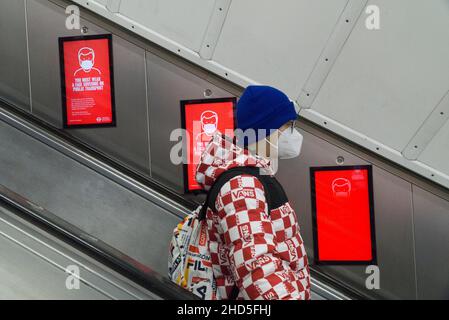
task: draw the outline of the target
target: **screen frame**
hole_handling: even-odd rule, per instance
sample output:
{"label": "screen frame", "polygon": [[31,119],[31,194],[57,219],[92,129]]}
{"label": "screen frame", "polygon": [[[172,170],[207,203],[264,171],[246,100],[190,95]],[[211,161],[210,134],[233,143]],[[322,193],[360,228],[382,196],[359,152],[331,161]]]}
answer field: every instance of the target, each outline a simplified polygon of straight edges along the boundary
{"label": "screen frame", "polygon": [[188,159],[188,155],[184,156],[184,149],[187,153],[187,140],[184,134],[186,131],[186,106],[190,105],[210,103],[233,102],[233,119],[234,131],[236,128],[237,123],[236,118],[237,97],[227,97],[225,98],[209,98],[197,99],[181,100],[180,103],[181,127],[183,130],[182,155],[183,163],[183,190],[184,194],[203,194],[207,193],[204,189],[190,190],[188,180],[188,168],[189,164],[185,163]]}
{"label": "screen frame", "polygon": [[[59,49],[60,70],[61,86],[62,112],[62,118],[63,128],[66,129],[93,128],[117,127],[116,115],[115,88],[113,58],[113,51],[112,34],[101,34],[98,35],[58,37]],[[103,39],[109,40],[108,42],[110,82],[111,96],[111,107],[112,121],[109,123],[85,124],[69,125],[67,117],[67,107],[66,84],[65,68],[64,49],[64,42],[81,41],[98,40]]]}
{"label": "screen frame", "polygon": [[[312,220],[313,243],[314,249],[314,263],[317,265],[377,265],[377,250],[375,229],[375,218],[374,201],[373,182],[372,165],[350,165],[348,166],[329,166],[311,167],[310,170],[311,194]],[[347,171],[350,170],[366,170],[368,179],[367,183],[368,185],[368,190],[370,222],[371,242],[371,253],[372,259],[368,261],[369,260],[320,260],[319,257],[318,231],[317,220],[316,195],[315,174],[316,172],[325,171]]]}

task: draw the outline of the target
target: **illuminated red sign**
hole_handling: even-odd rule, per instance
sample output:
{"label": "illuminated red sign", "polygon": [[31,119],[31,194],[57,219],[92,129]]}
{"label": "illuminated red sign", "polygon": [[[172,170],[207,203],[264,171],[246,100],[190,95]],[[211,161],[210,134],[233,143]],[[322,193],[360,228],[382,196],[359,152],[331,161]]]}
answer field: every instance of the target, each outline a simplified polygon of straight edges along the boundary
{"label": "illuminated red sign", "polygon": [[84,127],[111,126],[115,126],[114,93],[112,59],[112,35],[96,35],[95,36],[65,37],[59,39],[61,78],[63,109],[63,123],[65,128]]}
{"label": "illuminated red sign", "polygon": [[340,167],[316,167],[310,169],[311,179],[312,207],[314,240],[315,260],[317,264],[376,264],[374,216],[372,176],[372,166],[342,166]]}
{"label": "illuminated red sign", "polygon": [[196,169],[203,151],[215,132],[218,131],[232,138],[234,137],[235,121],[235,114],[236,98],[222,98],[220,99],[213,99],[191,100],[181,101],[181,116],[182,126],[186,131],[186,138],[184,142],[185,157],[184,172],[184,186],[185,192],[189,192],[202,189],[195,179]]}

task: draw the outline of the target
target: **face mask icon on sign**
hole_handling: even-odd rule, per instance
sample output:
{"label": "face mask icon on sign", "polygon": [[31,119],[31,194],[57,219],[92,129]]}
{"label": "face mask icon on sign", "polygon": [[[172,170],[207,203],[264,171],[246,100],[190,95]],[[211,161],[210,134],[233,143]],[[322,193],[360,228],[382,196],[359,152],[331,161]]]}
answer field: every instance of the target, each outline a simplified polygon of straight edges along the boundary
{"label": "face mask icon on sign", "polygon": [[351,190],[351,183],[348,179],[344,178],[338,178],[332,181],[332,188],[334,196],[341,198],[348,197],[350,196]]}
{"label": "face mask icon on sign", "polygon": [[201,122],[203,131],[206,135],[211,136],[217,131],[218,127],[218,117],[217,113],[213,111],[207,110],[202,113],[201,118]]}
{"label": "face mask icon on sign", "polygon": [[76,76],[81,72],[83,72],[89,74],[90,74],[93,70],[96,75],[101,75],[101,71],[97,68],[94,67],[95,61],[95,52],[92,48],[84,47],[78,51],[78,61],[81,68],[79,69],[75,72],[74,76]]}
{"label": "face mask icon on sign", "polygon": [[92,69],[94,65],[92,60],[83,60],[85,61],[81,61],[81,65],[82,69],[86,72],[88,72]]}
{"label": "face mask icon on sign", "polygon": [[[198,156],[203,152],[207,144],[212,138],[213,135],[217,132],[218,128],[218,115],[215,111],[207,110],[201,114],[199,123],[201,124],[201,131],[195,137],[196,143],[195,152]],[[200,129],[198,126],[198,130]]]}

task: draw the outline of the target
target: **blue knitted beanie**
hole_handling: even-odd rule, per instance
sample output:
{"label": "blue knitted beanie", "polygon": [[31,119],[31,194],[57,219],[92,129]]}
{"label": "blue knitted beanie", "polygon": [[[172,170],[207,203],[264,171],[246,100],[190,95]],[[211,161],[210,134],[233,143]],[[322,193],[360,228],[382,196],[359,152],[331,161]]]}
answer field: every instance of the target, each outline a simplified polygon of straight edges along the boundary
{"label": "blue knitted beanie", "polygon": [[[245,147],[255,142],[263,139],[271,134],[289,121],[297,119],[297,114],[294,105],[286,95],[278,89],[268,86],[261,86],[251,85],[246,88],[239,100],[237,106],[237,128],[236,133],[238,145]],[[248,128],[255,130],[255,134],[246,134]]]}

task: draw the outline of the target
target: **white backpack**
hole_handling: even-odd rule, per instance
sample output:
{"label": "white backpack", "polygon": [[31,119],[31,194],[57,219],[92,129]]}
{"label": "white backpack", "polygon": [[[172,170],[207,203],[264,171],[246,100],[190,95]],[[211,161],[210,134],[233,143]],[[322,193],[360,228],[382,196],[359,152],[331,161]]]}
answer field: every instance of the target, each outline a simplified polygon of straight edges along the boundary
{"label": "white backpack", "polygon": [[213,273],[211,257],[208,245],[209,240],[206,219],[199,220],[199,216],[202,206],[199,206],[194,212],[190,214],[174,229],[172,239],[170,243],[169,259],[168,263],[169,271],[169,277],[172,281],[196,295],[204,300],[217,300],[217,287]]}

